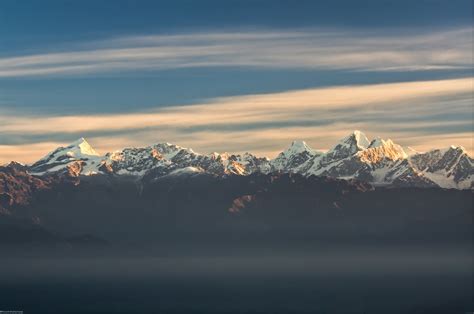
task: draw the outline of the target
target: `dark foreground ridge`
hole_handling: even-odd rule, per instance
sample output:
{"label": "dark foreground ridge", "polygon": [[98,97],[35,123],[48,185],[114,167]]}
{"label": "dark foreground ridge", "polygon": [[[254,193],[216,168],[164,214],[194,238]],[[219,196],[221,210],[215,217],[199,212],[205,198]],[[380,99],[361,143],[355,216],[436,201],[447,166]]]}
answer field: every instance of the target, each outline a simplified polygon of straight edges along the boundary
{"label": "dark foreground ridge", "polygon": [[0,245],[13,247],[51,245],[70,247],[95,244],[102,246],[128,245],[161,251],[199,248],[224,251],[229,248],[256,249],[260,247],[272,247],[308,249],[313,245],[336,245],[342,243],[376,244],[387,243],[447,244],[468,245],[472,242],[472,190],[429,188],[375,188],[369,184],[354,180],[342,180],[313,176],[306,177],[298,174],[267,174],[257,173],[245,176],[235,175],[222,176],[199,172],[184,172],[179,174],[156,177],[150,174],[140,178],[108,175],[78,176],[55,175],[34,177],[17,165],[0,168],[0,231],[2,235]]}

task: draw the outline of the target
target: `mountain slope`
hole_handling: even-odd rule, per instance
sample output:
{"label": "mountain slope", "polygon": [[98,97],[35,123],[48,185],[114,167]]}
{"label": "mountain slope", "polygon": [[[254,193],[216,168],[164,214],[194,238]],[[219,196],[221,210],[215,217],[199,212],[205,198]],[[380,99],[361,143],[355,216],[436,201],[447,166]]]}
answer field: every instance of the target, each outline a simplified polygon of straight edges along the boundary
{"label": "mountain slope", "polygon": [[293,141],[289,147],[284,151],[279,154],[275,159],[271,161],[272,170],[274,171],[287,173],[290,172],[297,172],[301,171],[300,167],[306,163],[309,160],[322,155],[324,153],[316,151],[311,148],[303,141]]}
{"label": "mountain slope", "polygon": [[97,169],[102,159],[99,155],[89,144],[84,138],[81,138],[65,147],[60,147],[45,156],[30,166],[29,171],[34,174],[41,175],[57,172],[66,172],[72,175],[77,175],[81,174],[85,175],[89,175],[97,173]]}
{"label": "mountain slope", "polygon": [[[455,243],[472,239],[472,191],[410,188],[394,189],[374,188],[368,184],[354,180],[344,180],[295,174],[260,174],[219,176],[189,168],[177,169],[174,174],[155,177],[146,175],[134,181],[125,176],[82,176],[79,184],[62,184],[58,176],[51,182],[50,189],[37,190],[30,193],[25,188],[24,203],[11,206],[3,218],[24,219],[44,230],[50,230],[65,237],[81,234],[90,234],[114,243],[151,243],[159,248],[165,247],[174,248],[182,243],[208,245],[212,243],[228,248],[230,242],[252,246],[258,241],[266,241],[273,245],[284,245],[290,241],[301,244],[310,241],[356,241],[363,238],[363,242],[388,240],[405,241],[444,241],[451,239]],[[10,235],[18,230],[18,238],[31,239],[30,227],[26,229],[15,223],[15,229],[8,228],[4,229]]]}
{"label": "mountain slope", "polygon": [[474,166],[474,160],[468,155],[463,147],[458,147],[453,146],[443,150],[437,149],[424,153],[417,154],[410,157],[411,164],[427,178],[431,180],[441,187],[446,188],[456,188],[467,189],[473,187]]}

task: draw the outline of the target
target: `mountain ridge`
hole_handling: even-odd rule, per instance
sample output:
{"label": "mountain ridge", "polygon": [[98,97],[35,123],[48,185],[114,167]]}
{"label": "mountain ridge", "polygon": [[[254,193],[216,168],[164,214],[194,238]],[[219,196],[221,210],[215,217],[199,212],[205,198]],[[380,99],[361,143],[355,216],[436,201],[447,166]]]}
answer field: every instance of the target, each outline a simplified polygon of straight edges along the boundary
{"label": "mountain ridge", "polygon": [[416,152],[411,149],[405,149],[391,140],[377,137],[370,141],[362,131],[356,130],[343,138],[339,142],[326,152],[319,151],[312,148],[303,141],[294,141],[274,159],[259,157],[250,153],[238,154],[222,153],[200,154],[191,149],[168,143],[159,143],[145,147],[125,148],[100,156],[83,137],[66,146],[57,148],[26,168],[28,172],[36,176],[42,176],[54,174],[65,174],[71,176],[84,176],[101,174],[134,176],[139,177],[152,173],[156,177],[177,173],[179,169],[194,168],[198,172],[205,172],[220,176],[233,175],[248,175],[257,172],[267,174],[276,172],[285,173],[296,173],[306,176],[324,176],[342,179],[355,179],[378,186],[408,186],[470,189],[474,188],[474,161],[462,146],[453,146],[443,149],[433,149],[427,152]]}

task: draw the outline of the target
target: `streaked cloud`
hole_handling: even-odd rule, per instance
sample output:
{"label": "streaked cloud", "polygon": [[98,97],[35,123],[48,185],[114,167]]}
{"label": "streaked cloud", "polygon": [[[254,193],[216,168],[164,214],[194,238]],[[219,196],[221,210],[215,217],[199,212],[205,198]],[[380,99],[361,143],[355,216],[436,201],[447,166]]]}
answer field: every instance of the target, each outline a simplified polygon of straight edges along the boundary
{"label": "streaked cloud", "polygon": [[24,116],[10,112],[0,116],[0,161],[4,162],[13,159],[25,162],[34,161],[49,151],[78,137],[85,136],[102,153],[129,146],[138,146],[167,141],[190,147],[202,152],[223,151],[239,152],[251,151],[272,157],[295,139],[303,139],[316,149],[328,149],[340,138],[355,128],[363,130],[370,136],[390,137],[403,145],[408,145],[420,150],[453,144],[462,145],[472,152],[472,94],[473,78],[333,87],[289,91],[277,93],[216,98],[201,104],[163,108],[152,111],[123,114],[46,116]]}
{"label": "streaked cloud", "polygon": [[145,36],[118,38],[97,42],[85,43],[70,50],[41,52],[36,54],[0,57],[0,77],[16,77],[88,75],[102,73],[118,75],[128,71],[154,71],[168,69],[200,67],[231,67],[284,68],[329,69],[360,71],[411,71],[441,69],[472,69],[472,28],[462,28],[446,31],[395,33],[385,33],[316,29],[288,32],[262,31],[209,33]]}

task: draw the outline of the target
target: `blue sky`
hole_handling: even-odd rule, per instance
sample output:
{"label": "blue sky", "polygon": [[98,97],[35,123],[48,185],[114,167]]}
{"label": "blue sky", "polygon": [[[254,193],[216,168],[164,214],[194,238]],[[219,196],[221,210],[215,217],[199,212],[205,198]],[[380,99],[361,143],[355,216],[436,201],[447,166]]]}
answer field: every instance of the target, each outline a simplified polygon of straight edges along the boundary
{"label": "blue sky", "polygon": [[[327,149],[331,141],[354,128],[362,128],[371,135],[389,136],[404,144],[424,149],[427,145],[440,146],[453,142],[472,150],[472,95],[468,89],[453,88],[453,82],[468,87],[472,76],[472,1],[162,1],[4,1],[0,2],[0,122],[4,122],[0,134],[0,161],[11,159],[31,161],[58,145],[66,143],[82,135],[88,136],[91,143],[103,152],[129,145],[145,145],[160,141],[176,142],[206,152],[214,150],[251,150],[271,155],[284,147],[291,137],[300,137],[316,148]],[[297,117],[283,111],[275,118],[272,102],[263,108],[258,120],[248,121],[230,112],[219,119],[233,119],[235,126],[222,129],[206,111],[200,111],[203,126],[192,122],[186,129],[182,125],[194,105],[215,112],[215,106],[231,107],[236,111],[251,110],[248,104],[264,95],[269,99],[294,93],[299,97],[307,90],[315,90],[317,97],[326,90],[337,94],[337,87],[352,85],[367,89],[380,84],[406,91],[407,96],[394,105],[400,108],[387,118],[387,107],[374,108],[373,96],[364,95],[366,101],[356,106],[340,104],[329,108],[313,99],[301,98],[288,99],[285,109],[302,113]],[[182,116],[173,116],[179,122],[159,125],[139,122],[126,127],[100,128],[88,122],[99,117],[108,121],[145,114],[160,120],[167,110],[178,110]],[[33,129],[24,125],[73,117],[81,127],[53,124]],[[414,93],[409,86],[439,87],[443,92],[428,95]],[[385,99],[386,106],[393,106],[395,100]],[[351,91],[347,90],[344,99],[351,99]],[[327,117],[333,110],[338,115]],[[413,105],[419,110],[414,116]],[[301,107],[314,106],[304,111]],[[446,85],[431,84],[440,81]],[[408,85],[417,82],[425,85]]]}

